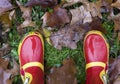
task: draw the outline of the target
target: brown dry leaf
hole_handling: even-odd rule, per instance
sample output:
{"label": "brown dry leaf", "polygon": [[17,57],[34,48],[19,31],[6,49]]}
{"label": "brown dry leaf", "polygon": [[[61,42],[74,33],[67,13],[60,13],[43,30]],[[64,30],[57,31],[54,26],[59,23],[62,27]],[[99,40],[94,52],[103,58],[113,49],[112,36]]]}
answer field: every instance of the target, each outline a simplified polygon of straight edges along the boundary
{"label": "brown dry leaf", "polygon": [[107,34],[107,31],[103,28],[102,23],[99,18],[93,18],[93,20],[89,25],[89,29],[92,30],[96,30],[100,31],[105,34]]}
{"label": "brown dry leaf", "polygon": [[114,34],[117,35],[118,35],[118,39],[120,42],[120,31],[119,33],[120,29],[120,12],[118,15],[110,14],[112,15],[108,18],[111,19],[114,21]]}
{"label": "brown dry leaf", "polygon": [[117,0],[116,2],[111,5],[112,6],[117,8],[120,9],[120,0]]}
{"label": "brown dry leaf", "polygon": [[92,17],[90,13],[84,6],[80,6],[80,7],[75,9],[71,9],[70,11],[72,15],[71,25],[72,25],[79,21],[79,22],[84,23],[82,24],[89,22],[87,23],[92,22]]}
{"label": "brown dry leaf", "polygon": [[0,47],[0,58],[5,55],[9,53],[10,53],[11,48],[10,48],[9,44],[3,44],[1,49]]}
{"label": "brown dry leaf", "polygon": [[70,6],[74,4],[82,2],[81,3],[89,2],[87,1],[89,0],[62,0],[63,2],[67,2],[62,6],[65,7]]}
{"label": "brown dry leaf", "polygon": [[10,30],[11,25],[12,27],[12,22],[14,18],[15,20],[15,10],[14,10],[10,12],[6,12],[0,16],[0,21],[2,24],[3,29],[2,27],[3,32],[2,30],[2,35],[3,35]]}
{"label": "brown dry leaf", "polygon": [[120,77],[118,77],[113,84],[120,84]]}
{"label": "brown dry leaf", "polygon": [[66,9],[60,8],[59,6],[55,6],[57,7],[54,7],[53,12],[47,12],[43,15],[41,19],[43,19],[43,27],[47,26],[55,28],[56,27],[64,26],[65,24],[70,22],[70,19]]}
{"label": "brown dry leaf", "polygon": [[57,6],[58,0],[29,0],[26,4],[26,6],[37,6],[38,5],[44,7],[42,8],[49,7],[54,7],[56,4]]}
{"label": "brown dry leaf", "polygon": [[13,78],[17,75],[19,74],[19,67],[18,65],[14,60],[13,64],[14,62],[13,66],[14,65],[13,69],[8,69],[9,60],[7,59],[8,60],[0,58],[0,84],[12,84]]}
{"label": "brown dry leaf", "polygon": [[102,0],[98,0],[100,1],[92,2],[83,2],[85,3],[81,6],[75,9],[71,9],[70,11],[72,15],[71,25],[72,25],[79,21],[79,22],[83,23],[83,24],[92,22],[92,18],[95,17],[99,16],[97,17],[102,18],[101,12],[101,8],[103,4],[102,5]]}
{"label": "brown dry leaf", "polygon": [[63,66],[62,66],[58,68],[54,67],[52,68],[50,73],[47,77],[47,79],[46,84],[77,84],[77,78],[75,77],[76,71],[76,67],[74,62],[72,58],[69,58],[63,61]]}
{"label": "brown dry leaf", "polygon": [[13,59],[13,67],[14,68],[10,69],[10,73],[12,73],[12,77],[11,75],[12,78],[19,74],[20,70],[20,67],[17,62]]}
{"label": "brown dry leaf", "polygon": [[12,22],[9,17],[10,12],[7,12],[5,13],[0,16],[0,20],[2,23],[4,27],[9,28],[12,24]]}
{"label": "brown dry leaf", "polygon": [[0,0],[0,15],[1,15],[5,12],[10,10],[14,8],[12,4],[11,5],[10,0]]}
{"label": "brown dry leaf", "polygon": [[22,18],[24,18],[25,21],[20,25],[19,24],[18,29],[23,28],[30,26],[31,27],[35,27],[36,23],[35,25],[35,22],[32,21],[31,12],[32,14],[32,7],[26,7],[20,4],[20,2],[16,1],[18,5],[23,13]]}
{"label": "brown dry leaf", "polygon": [[16,11],[14,10],[12,10],[9,15],[9,18],[11,21],[16,18]]}
{"label": "brown dry leaf", "polygon": [[77,23],[71,26],[67,25],[66,27],[60,29],[56,32],[53,33],[53,35],[52,33],[50,37],[51,43],[54,47],[58,49],[62,49],[62,47],[67,47],[71,49],[76,49],[77,47],[77,42],[83,39],[83,37],[86,31],[83,29],[79,23]]}
{"label": "brown dry leaf", "polygon": [[89,2],[84,4],[87,6],[87,10],[91,13],[92,17],[94,17],[99,16],[97,17],[102,18],[101,11],[100,12],[102,4],[102,0],[98,0],[100,1],[92,2],[91,3]]}
{"label": "brown dry leaf", "polygon": [[109,70],[109,78],[110,84],[117,84],[118,80],[120,82],[119,78],[120,70],[120,56],[118,56],[114,61],[111,65],[110,63]]}
{"label": "brown dry leaf", "polygon": [[118,39],[120,42],[120,31],[119,33],[120,29],[120,26],[119,28],[120,24],[120,17],[118,20],[114,19],[114,33],[117,33],[118,35]]}
{"label": "brown dry leaf", "polygon": [[1,21],[0,24],[0,46],[3,42],[3,34],[2,36],[3,28]]}
{"label": "brown dry leaf", "polygon": [[7,69],[9,62],[10,59],[9,58],[7,59],[2,59],[2,57],[0,57],[0,67],[4,68],[2,69]]}
{"label": "brown dry leaf", "polygon": [[112,5],[113,0],[102,0],[101,13],[110,13],[112,10],[111,3]]}

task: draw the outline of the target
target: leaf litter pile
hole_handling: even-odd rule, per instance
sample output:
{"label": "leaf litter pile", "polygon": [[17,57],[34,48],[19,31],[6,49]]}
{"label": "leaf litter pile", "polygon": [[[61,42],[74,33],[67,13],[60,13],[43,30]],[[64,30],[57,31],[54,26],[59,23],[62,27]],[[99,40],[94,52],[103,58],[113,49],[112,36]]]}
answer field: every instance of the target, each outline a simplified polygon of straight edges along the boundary
{"label": "leaf litter pile", "polygon": [[[0,52],[0,84],[11,84],[14,82],[15,84],[19,84],[20,78],[15,76],[19,76],[19,68],[17,52],[18,43],[22,38],[25,34],[32,30],[33,31],[35,30],[39,32],[43,35],[45,41],[45,78],[46,84],[84,84],[85,82],[85,72],[83,68],[85,67],[85,63],[83,59],[83,53],[82,49],[83,39],[86,33],[91,30],[98,30],[104,33],[106,36],[109,42],[110,46],[110,61],[108,75],[108,80],[111,82],[108,84],[119,84],[120,82],[120,47],[120,13],[120,0],[65,0],[22,0],[18,1],[12,0],[0,0],[0,47],[1,45]],[[52,58],[52,52],[57,51],[56,56],[58,52],[62,52],[61,56],[63,55],[67,55],[69,54],[65,54],[67,51],[72,54],[70,54],[66,59],[66,56],[60,57],[61,59],[60,64],[57,66],[50,66],[56,64],[49,64],[56,58],[58,62],[57,56],[53,59],[49,59],[47,58]],[[79,64],[77,58],[81,59],[83,63]],[[76,54],[77,51],[77,53],[81,52],[81,54]],[[81,74],[78,73],[81,71]],[[52,48],[47,48],[50,47]],[[50,55],[51,57],[48,56]],[[81,78],[84,77],[83,79]]]}

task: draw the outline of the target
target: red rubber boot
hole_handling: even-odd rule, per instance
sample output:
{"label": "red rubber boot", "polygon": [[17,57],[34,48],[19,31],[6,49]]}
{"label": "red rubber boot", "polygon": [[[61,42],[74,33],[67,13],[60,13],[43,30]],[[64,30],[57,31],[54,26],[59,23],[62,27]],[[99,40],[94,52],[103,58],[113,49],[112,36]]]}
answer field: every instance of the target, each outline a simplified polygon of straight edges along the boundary
{"label": "red rubber boot", "polygon": [[37,32],[30,32],[30,33],[26,35],[22,41],[20,43],[18,49],[19,58],[20,66],[20,70],[21,74],[20,72],[23,81],[24,83],[25,84],[44,84],[44,45],[42,36]]}
{"label": "red rubber boot", "polygon": [[89,32],[88,32],[84,39],[84,54],[86,62],[86,84],[107,84],[107,76],[106,78],[108,66],[109,52],[109,48],[108,44],[106,40],[100,31],[96,31],[94,30]]}

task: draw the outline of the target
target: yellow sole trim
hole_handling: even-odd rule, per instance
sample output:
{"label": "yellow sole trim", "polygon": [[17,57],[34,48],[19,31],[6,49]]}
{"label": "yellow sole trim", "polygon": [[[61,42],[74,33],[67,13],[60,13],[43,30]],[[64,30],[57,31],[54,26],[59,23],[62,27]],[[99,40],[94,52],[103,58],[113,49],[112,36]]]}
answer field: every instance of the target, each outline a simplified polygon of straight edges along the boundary
{"label": "yellow sole trim", "polygon": [[93,62],[86,64],[86,70],[89,68],[97,66],[105,68],[106,64],[102,62]]}
{"label": "yellow sole trim", "polygon": [[44,67],[42,63],[38,62],[29,62],[31,63],[26,63],[26,64],[22,66],[23,70],[24,70],[30,67],[38,67],[43,71],[44,71]]}

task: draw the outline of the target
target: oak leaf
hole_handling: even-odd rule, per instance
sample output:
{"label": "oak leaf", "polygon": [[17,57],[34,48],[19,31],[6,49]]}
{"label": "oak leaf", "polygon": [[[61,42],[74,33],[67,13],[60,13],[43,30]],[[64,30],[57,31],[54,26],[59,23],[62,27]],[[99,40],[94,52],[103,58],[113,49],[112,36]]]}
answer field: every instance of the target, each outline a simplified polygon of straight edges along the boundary
{"label": "oak leaf", "polygon": [[75,76],[76,72],[76,67],[74,62],[72,58],[67,58],[69,59],[65,59],[63,62],[63,66],[62,66],[58,68],[54,67],[52,68],[50,73],[47,77],[47,79],[46,84],[77,84],[77,80]]}

